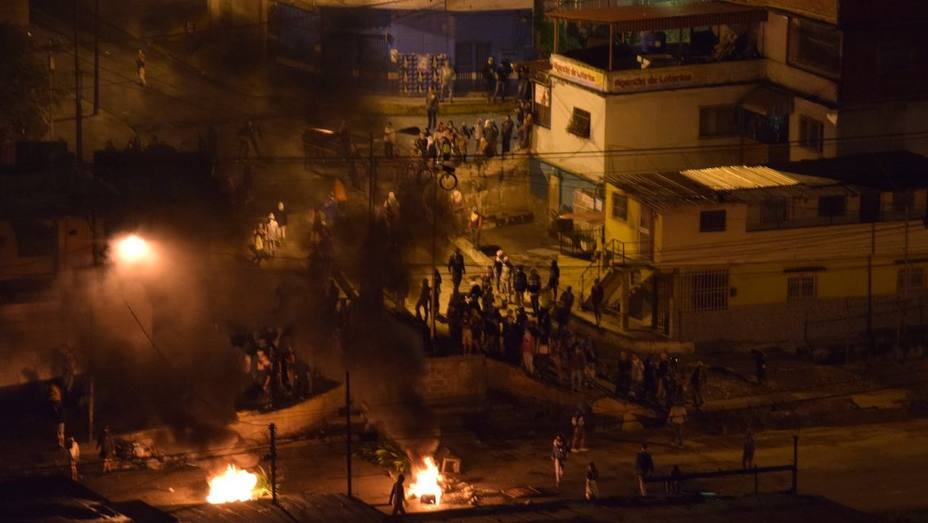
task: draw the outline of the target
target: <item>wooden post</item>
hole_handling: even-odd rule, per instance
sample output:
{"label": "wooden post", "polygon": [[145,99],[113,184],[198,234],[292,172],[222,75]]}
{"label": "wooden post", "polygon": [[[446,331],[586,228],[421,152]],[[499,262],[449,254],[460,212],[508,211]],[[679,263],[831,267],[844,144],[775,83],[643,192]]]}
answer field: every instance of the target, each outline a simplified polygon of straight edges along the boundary
{"label": "wooden post", "polygon": [[347,495],[350,499],[352,496],[352,465],[351,461],[352,447],[351,414],[350,387],[350,373],[346,371],[345,378],[345,411],[346,433],[346,471]]}
{"label": "wooden post", "polygon": [[271,475],[270,482],[272,498],[272,501],[275,505],[278,504],[277,477],[277,456],[276,433],[276,425],[272,422],[269,426],[270,440],[270,453],[269,455],[271,463]]}
{"label": "wooden post", "polygon": [[608,60],[608,67],[607,71],[612,71],[614,64],[614,46],[615,32],[615,28],[614,24],[609,24],[609,37]]}

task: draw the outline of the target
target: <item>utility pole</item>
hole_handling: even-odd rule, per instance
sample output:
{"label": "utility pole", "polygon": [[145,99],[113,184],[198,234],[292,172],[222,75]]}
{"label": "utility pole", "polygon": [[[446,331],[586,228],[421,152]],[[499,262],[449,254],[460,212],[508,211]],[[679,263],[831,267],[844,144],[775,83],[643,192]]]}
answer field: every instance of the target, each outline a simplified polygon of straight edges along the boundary
{"label": "utility pole", "polygon": [[873,294],[872,290],[873,270],[873,259],[875,252],[875,222],[871,222],[870,252],[867,259],[867,314],[866,325],[870,355],[874,354],[875,344],[873,329]]}
{"label": "utility pole", "polygon": [[791,493],[795,495],[798,491],[798,474],[799,468],[798,447],[798,443],[799,435],[793,435],[793,464],[792,468],[791,489]]}
{"label": "utility pole", "polygon": [[272,422],[269,426],[270,446],[270,450],[269,455],[271,463],[271,473],[270,484],[273,504],[278,504],[277,477],[277,455],[276,432],[276,425]]}
{"label": "utility pole", "polygon": [[49,139],[54,140],[54,116],[53,112],[54,88],[54,75],[56,68],[54,53],[54,42],[49,38],[48,53],[48,71],[49,93],[48,108],[49,130]]}
{"label": "utility pole", "polygon": [[352,496],[352,465],[351,461],[352,449],[351,412],[350,387],[350,373],[346,371],[345,376],[345,412],[346,434],[346,471],[347,495],[350,499]]}
{"label": "utility pole", "polygon": [[93,105],[93,115],[96,116],[98,114],[100,106],[100,77],[99,73],[100,69],[99,40],[99,26],[100,0],[95,0],[94,19],[93,23],[94,25],[94,82]]}
{"label": "utility pole", "polygon": [[88,414],[88,443],[92,443],[94,438],[94,421],[95,399],[95,386],[94,379],[91,375],[89,385]]}
{"label": "utility pole", "polygon": [[432,219],[433,223],[432,232],[432,251],[431,255],[432,259],[431,292],[432,297],[431,302],[431,310],[429,311],[430,325],[430,337],[432,344],[432,350],[435,351],[436,327],[436,319],[440,297],[437,292],[437,262],[436,258],[437,254],[437,233],[439,178],[439,173],[436,172],[433,179],[432,190],[433,188],[433,198]]}
{"label": "utility pole", "polygon": [[75,99],[75,150],[78,167],[82,166],[83,160],[82,110],[81,99],[81,76],[79,56],[79,0],[74,0],[74,6],[73,35],[74,39]]}

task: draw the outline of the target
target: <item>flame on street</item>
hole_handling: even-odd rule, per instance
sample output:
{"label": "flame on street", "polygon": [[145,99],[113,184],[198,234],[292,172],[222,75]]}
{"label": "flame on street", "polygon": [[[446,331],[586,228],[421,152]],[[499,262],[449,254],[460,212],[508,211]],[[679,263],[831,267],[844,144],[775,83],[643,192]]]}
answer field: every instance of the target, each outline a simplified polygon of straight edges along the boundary
{"label": "flame on street", "polygon": [[206,502],[213,504],[247,501],[254,498],[254,490],[257,483],[257,476],[245,470],[237,468],[234,464],[229,464],[223,473],[212,477],[208,480],[210,491]]}
{"label": "flame on street", "polygon": [[444,479],[435,463],[433,458],[429,457],[425,457],[423,461],[424,467],[418,467],[413,470],[414,476],[414,482],[409,485],[409,496],[417,498],[430,495],[434,496],[435,504],[439,505],[441,501],[442,491],[440,484]]}

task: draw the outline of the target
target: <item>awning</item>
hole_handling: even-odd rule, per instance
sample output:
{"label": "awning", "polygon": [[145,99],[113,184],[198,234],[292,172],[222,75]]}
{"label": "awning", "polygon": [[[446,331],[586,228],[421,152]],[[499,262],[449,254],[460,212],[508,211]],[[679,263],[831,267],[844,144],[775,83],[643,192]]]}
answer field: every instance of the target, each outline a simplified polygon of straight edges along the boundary
{"label": "awning", "polygon": [[563,9],[554,11],[548,15],[552,19],[613,25],[617,32],[636,32],[718,25],[746,24],[767,21],[767,10],[760,8],[740,5],[719,1],[711,1],[674,6],[622,6],[568,10]]}
{"label": "awning", "polygon": [[765,86],[761,86],[748,93],[742,100],[740,104],[743,108],[755,113],[765,116],[784,116],[789,115],[792,111],[792,96],[782,91]]}

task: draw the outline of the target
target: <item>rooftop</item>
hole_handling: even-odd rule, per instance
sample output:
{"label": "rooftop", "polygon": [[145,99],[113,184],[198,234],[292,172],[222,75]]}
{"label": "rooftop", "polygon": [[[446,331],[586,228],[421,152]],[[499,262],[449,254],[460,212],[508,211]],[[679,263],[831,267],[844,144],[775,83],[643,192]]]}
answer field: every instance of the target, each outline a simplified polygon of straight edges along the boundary
{"label": "rooftop", "polygon": [[613,25],[616,31],[631,32],[659,30],[727,24],[748,24],[767,20],[767,11],[763,8],[746,6],[720,1],[711,1],[678,5],[617,6],[579,9],[560,9],[547,14],[551,18],[558,20],[599,23]]}
{"label": "rooftop", "polygon": [[928,188],[928,158],[905,150],[880,153],[786,163],[768,166],[728,166],[687,170],[678,172],[608,175],[607,182],[636,196],[649,205],[658,208],[724,201],[750,201],[772,196],[798,195],[808,189],[829,187],[837,191],[852,192],[867,189],[884,192]]}

